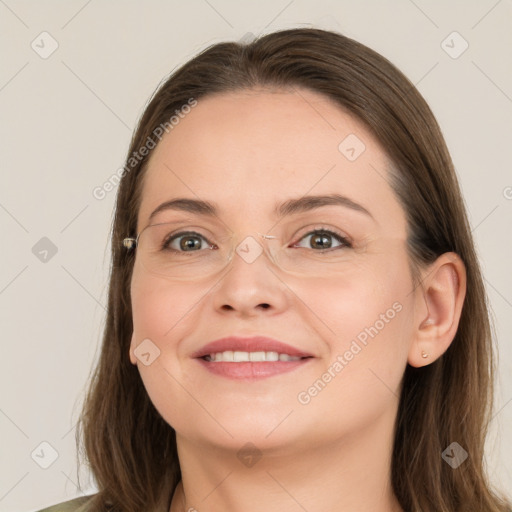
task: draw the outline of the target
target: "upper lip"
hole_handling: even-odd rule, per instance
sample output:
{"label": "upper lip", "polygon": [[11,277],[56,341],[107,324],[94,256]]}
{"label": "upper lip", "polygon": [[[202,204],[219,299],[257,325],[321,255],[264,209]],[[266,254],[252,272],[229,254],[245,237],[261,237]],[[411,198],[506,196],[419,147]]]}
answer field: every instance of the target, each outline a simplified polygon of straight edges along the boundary
{"label": "upper lip", "polygon": [[245,337],[229,336],[208,343],[192,354],[192,358],[200,358],[215,353],[220,353],[226,351],[232,351],[255,352],[261,351],[268,352],[276,352],[280,354],[287,354],[291,356],[304,357],[313,357],[313,355],[302,350],[296,348],[288,344],[274,339],[262,336]]}

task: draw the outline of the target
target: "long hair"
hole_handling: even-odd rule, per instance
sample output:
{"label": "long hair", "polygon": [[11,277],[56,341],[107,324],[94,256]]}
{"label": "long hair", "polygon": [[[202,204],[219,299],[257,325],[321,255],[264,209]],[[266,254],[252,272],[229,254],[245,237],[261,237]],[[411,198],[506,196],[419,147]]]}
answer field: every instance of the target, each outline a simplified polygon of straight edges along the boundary
{"label": "long hair", "polygon": [[[406,366],[396,421],[391,473],[393,489],[404,511],[441,512],[509,512],[511,506],[493,490],[484,470],[484,443],[492,409],[495,361],[488,302],[461,191],[445,141],[430,108],[412,83],[387,59],[361,43],[337,33],[313,28],[280,30],[260,37],[247,44],[227,42],[211,45],[175,71],[158,88],[144,110],[133,136],[119,186],[112,232],[112,261],[108,297],[108,307],[100,358],[90,381],[77,431],[77,447],[80,454],[80,437],[82,433],[85,455],[100,491],[91,500],[91,510],[130,512],[168,507],[181,474],[177,454],[175,432],[152,405],[136,367],[128,359],[133,324],[129,289],[135,256],[123,248],[123,239],[135,233],[143,179],[149,154],[139,150],[158,144],[162,127],[172,130],[171,118],[192,102],[213,94],[258,88],[292,89],[299,86],[325,95],[363,123],[384,147],[390,163],[390,184],[406,214],[408,233],[407,247],[415,285],[419,285],[419,270],[447,251],[457,252],[466,267],[467,291],[457,332],[447,351],[433,363],[421,368]],[[454,470],[440,455],[454,440],[470,454],[460,467]]]}

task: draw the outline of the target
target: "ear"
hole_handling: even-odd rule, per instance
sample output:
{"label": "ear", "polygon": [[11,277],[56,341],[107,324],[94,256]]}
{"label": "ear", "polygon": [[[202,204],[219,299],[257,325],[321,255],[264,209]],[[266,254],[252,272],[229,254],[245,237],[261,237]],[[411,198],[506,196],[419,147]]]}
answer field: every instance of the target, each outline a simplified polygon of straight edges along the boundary
{"label": "ear", "polygon": [[448,348],[454,339],[458,326],[466,292],[466,271],[465,266],[460,257],[454,251],[443,254],[422,273],[421,283],[416,289],[415,309],[412,341],[408,356],[408,363],[414,367],[421,367],[431,363],[441,356]]}
{"label": "ear", "polygon": [[134,351],[136,348],[135,333],[133,333],[132,336],[129,349],[129,354],[130,360],[133,365],[137,365],[137,359],[134,353]]}

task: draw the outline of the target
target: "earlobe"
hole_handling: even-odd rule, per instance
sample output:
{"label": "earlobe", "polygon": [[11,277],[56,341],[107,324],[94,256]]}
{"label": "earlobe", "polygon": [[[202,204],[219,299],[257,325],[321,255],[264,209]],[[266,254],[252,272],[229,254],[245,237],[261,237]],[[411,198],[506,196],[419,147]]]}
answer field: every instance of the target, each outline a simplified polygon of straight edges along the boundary
{"label": "earlobe", "polygon": [[416,310],[420,316],[415,322],[415,329],[408,357],[408,362],[411,366],[420,367],[431,363],[441,356],[449,347],[456,335],[466,291],[466,273],[464,264],[457,254],[450,252],[442,255],[430,266],[421,286],[417,288],[418,297]]}
{"label": "earlobe", "polygon": [[135,347],[136,349],[135,342],[135,333],[133,333],[132,336],[129,349],[129,357],[132,364],[136,366],[137,364],[137,359],[134,353]]}

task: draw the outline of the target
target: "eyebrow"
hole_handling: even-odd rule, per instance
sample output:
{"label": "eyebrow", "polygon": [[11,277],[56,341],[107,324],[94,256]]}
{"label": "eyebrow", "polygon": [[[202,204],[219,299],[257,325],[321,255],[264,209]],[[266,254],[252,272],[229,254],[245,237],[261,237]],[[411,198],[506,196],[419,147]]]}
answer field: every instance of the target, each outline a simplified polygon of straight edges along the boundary
{"label": "eyebrow", "polygon": [[[345,207],[364,214],[375,220],[373,216],[365,207],[345,196],[337,194],[332,194],[328,195],[312,195],[288,200],[280,204],[276,204],[273,211],[274,215],[279,218],[309,211],[322,207],[335,205]],[[206,201],[189,198],[177,198],[165,202],[159,205],[151,214],[149,218],[149,222],[159,213],[163,211],[170,210],[182,211],[209,217],[218,216],[219,209],[214,203]]]}

